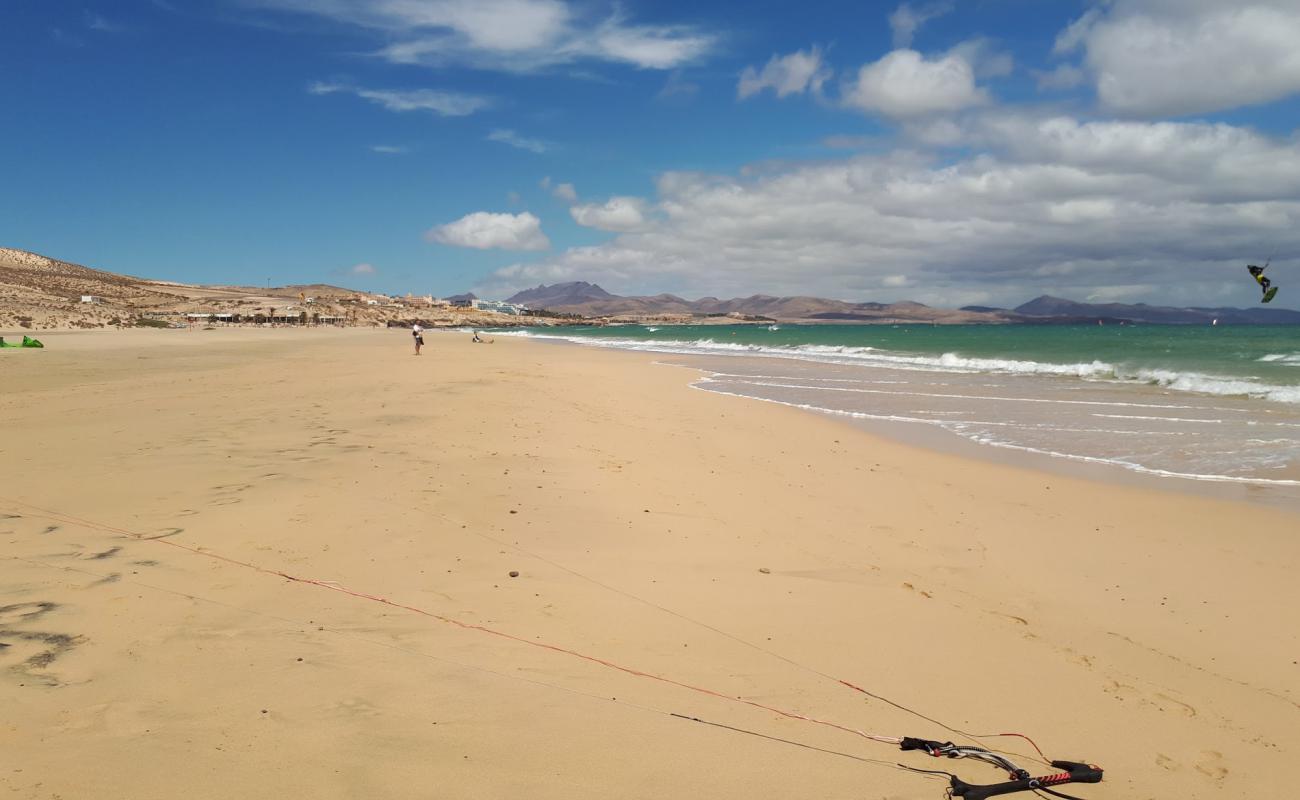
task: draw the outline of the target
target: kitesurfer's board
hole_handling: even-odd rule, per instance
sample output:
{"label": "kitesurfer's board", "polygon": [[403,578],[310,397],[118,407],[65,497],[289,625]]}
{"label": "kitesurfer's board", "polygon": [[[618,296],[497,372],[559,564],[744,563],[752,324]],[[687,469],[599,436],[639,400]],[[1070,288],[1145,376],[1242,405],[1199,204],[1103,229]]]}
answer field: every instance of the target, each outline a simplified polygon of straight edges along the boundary
{"label": "kitesurfer's board", "polygon": [[1261,301],[1263,303],[1268,303],[1274,298],[1278,291],[1279,287],[1270,287],[1264,294]]}

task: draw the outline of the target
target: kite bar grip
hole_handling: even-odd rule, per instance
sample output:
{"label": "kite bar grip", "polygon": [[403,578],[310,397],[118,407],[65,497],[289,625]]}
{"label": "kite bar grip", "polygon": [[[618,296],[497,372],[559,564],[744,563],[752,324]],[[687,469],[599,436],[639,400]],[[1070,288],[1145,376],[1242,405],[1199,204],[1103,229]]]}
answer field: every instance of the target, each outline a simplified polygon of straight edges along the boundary
{"label": "kite bar grip", "polygon": [[987,785],[973,785],[952,777],[952,795],[967,800],[982,800],[994,796],[1038,789],[1070,783],[1100,783],[1104,772],[1101,768],[1083,763],[1063,761],[1051,761],[1052,766],[1065,771],[1056,774]]}

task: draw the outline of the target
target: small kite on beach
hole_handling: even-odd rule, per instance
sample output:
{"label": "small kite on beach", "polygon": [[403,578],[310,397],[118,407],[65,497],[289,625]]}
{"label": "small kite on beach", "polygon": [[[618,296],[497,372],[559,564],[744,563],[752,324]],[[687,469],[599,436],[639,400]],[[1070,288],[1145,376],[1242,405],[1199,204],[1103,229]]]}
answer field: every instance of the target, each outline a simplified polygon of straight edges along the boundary
{"label": "small kite on beach", "polygon": [[1263,274],[1271,262],[1271,260],[1262,267],[1254,265],[1247,265],[1247,270],[1260,286],[1262,291],[1262,296],[1261,303],[1268,303],[1274,298],[1278,291],[1278,287],[1273,287],[1269,278]]}
{"label": "small kite on beach", "polygon": [[0,337],[0,347],[9,348],[43,348],[44,346],[40,341],[24,335],[21,344],[8,343],[4,341],[3,337]]}

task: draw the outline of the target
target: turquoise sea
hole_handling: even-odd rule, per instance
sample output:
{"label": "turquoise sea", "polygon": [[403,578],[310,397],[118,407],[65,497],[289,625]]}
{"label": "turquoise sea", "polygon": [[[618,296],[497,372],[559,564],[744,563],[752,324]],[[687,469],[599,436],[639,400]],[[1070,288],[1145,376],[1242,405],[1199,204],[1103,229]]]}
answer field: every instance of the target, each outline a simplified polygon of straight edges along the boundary
{"label": "turquoise sea", "polygon": [[524,335],[623,349],[692,356],[687,362],[706,371],[697,388],[781,403],[850,418],[928,426],[980,444],[1116,466],[1154,475],[1216,481],[1300,486],[1300,326],[1193,326],[1116,325],[1044,326],[811,325],[627,326],[530,329]]}

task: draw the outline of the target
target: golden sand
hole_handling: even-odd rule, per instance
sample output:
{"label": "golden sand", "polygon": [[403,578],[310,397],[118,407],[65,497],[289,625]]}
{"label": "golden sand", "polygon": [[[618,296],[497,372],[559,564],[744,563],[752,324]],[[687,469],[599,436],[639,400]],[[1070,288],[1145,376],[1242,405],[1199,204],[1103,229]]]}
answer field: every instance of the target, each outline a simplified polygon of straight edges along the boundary
{"label": "golden sand", "polygon": [[[1070,791],[1091,798],[1257,798],[1281,791],[1300,752],[1300,647],[1297,516],[1265,507],[1064,477],[890,443],[828,418],[688,388],[690,371],[653,366],[647,356],[506,339],[475,346],[462,334],[431,335],[417,359],[405,331],[221,330],[46,333],[47,350],[0,352],[0,643],[0,796],[26,798],[683,798],[942,798],[944,784],[886,766],[898,761],[994,783],[1000,774],[972,762],[937,762],[850,734],[526,643],[554,645],[712,691],[873,733],[952,739],[958,734],[838,684],[842,678],[964,732],[1027,732],[1053,757],[1096,762],[1107,769],[1105,784]],[[672,717],[673,712],[884,763],[879,765]],[[424,610],[441,619],[335,591],[339,586]]]}

